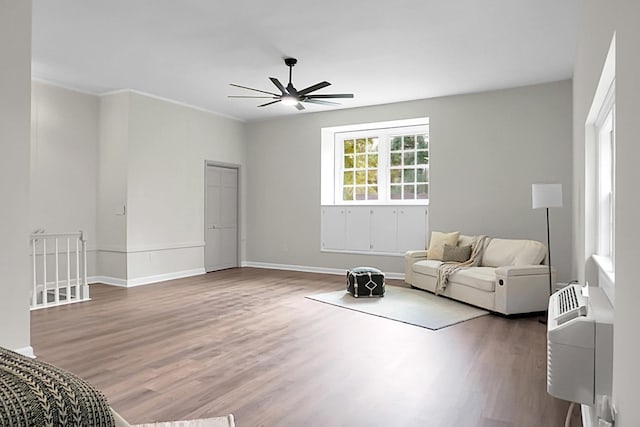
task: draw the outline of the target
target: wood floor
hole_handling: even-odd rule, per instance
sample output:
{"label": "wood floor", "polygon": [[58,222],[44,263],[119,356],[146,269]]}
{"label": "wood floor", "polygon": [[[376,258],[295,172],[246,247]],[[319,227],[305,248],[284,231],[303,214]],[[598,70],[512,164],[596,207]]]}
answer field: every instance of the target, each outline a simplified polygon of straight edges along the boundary
{"label": "wood floor", "polygon": [[93,301],[32,312],[32,344],[39,358],[78,374],[102,390],[113,407],[131,423],[197,418],[234,413],[238,427],[278,426],[369,427],[460,426],[464,427],[563,426],[568,404],[546,394],[546,330],[535,317],[512,319],[489,315],[436,331],[371,316],[307,299],[303,296],[343,288],[342,276],[245,268],[128,289],[99,285],[90,286]]}

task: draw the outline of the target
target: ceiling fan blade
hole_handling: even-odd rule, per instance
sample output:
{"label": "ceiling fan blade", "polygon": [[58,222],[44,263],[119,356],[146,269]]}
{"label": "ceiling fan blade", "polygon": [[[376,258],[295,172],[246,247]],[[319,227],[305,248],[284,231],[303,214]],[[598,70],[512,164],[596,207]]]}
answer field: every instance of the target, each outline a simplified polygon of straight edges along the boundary
{"label": "ceiling fan blade", "polygon": [[277,100],[263,104],[257,106],[260,107],[262,107],[267,106],[278,102],[282,102],[280,101],[282,100],[278,99]]}
{"label": "ceiling fan blade", "polygon": [[316,104],[325,105],[341,105],[341,104],[334,102],[327,101],[315,99],[310,99],[308,98],[303,101],[303,102],[307,102]]}
{"label": "ceiling fan blade", "polygon": [[280,81],[276,78],[270,77],[270,79],[275,86],[283,93],[281,94],[285,94],[287,93],[285,88]]}
{"label": "ceiling fan blade", "polygon": [[312,92],[323,88],[331,85],[329,82],[325,81],[319,83],[298,91],[298,94],[302,96]]}
{"label": "ceiling fan blade", "polygon": [[274,99],[274,97],[270,96],[240,96],[230,95],[229,98],[263,98]]}
{"label": "ceiling fan blade", "polygon": [[296,105],[295,103],[295,107],[299,110],[303,110],[305,109],[303,105],[299,102]]}
{"label": "ceiling fan blade", "polygon": [[332,98],[352,98],[355,96],[352,94],[320,94],[316,95],[307,95],[307,98],[315,99]]}
{"label": "ceiling fan blade", "polygon": [[248,87],[235,84],[229,84],[232,86],[236,87],[250,90],[268,94],[275,96],[279,96],[280,95],[270,92],[261,90]]}

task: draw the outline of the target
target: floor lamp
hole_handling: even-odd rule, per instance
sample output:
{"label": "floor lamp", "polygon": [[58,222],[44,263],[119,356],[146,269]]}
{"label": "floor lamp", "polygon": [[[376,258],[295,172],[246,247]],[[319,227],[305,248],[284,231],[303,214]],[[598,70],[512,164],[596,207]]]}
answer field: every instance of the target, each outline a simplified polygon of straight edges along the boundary
{"label": "floor lamp", "polygon": [[549,289],[549,296],[553,293],[551,262],[550,232],[549,223],[549,208],[558,207],[562,207],[562,184],[532,184],[532,209],[545,208],[546,210],[547,240],[548,256]]}

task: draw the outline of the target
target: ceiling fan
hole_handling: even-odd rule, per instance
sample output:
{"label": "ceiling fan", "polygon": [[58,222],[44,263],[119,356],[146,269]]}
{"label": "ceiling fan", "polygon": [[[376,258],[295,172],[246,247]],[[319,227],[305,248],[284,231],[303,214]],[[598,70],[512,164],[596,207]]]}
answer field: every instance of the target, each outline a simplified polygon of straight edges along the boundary
{"label": "ceiling fan", "polygon": [[321,82],[298,91],[293,85],[291,81],[292,71],[293,66],[297,63],[297,59],[293,58],[285,58],[284,61],[289,68],[289,82],[286,87],[276,78],[270,77],[271,82],[276,86],[281,93],[280,94],[230,83],[231,86],[250,90],[270,95],[271,96],[228,96],[231,98],[261,98],[274,99],[274,101],[267,102],[257,107],[262,107],[281,102],[285,105],[290,105],[294,106],[299,110],[305,110],[302,102],[326,105],[341,105],[335,102],[326,101],[325,99],[340,98],[353,98],[353,94],[310,94],[331,84],[326,81]]}

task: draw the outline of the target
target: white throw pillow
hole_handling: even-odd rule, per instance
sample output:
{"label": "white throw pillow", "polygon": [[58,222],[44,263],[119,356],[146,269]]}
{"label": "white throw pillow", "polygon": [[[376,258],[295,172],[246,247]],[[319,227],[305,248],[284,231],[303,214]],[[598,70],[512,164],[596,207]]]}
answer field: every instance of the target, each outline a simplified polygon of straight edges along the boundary
{"label": "white throw pillow", "polygon": [[443,256],[444,249],[444,245],[447,244],[453,246],[457,245],[460,232],[454,232],[446,233],[434,231],[431,234],[430,242],[427,254],[427,259],[434,260],[442,260]]}

